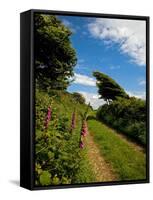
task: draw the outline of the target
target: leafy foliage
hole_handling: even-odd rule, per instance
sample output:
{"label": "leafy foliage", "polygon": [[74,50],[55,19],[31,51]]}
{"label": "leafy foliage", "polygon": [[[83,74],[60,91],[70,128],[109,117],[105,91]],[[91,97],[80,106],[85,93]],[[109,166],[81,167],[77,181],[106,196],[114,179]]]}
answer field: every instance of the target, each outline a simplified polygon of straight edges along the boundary
{"label": "leafy foliage", "polygon": [[97,114],[98,119],[102,120],[110,126],[115,128],[125,134],[134,139],[138,142],[144,145],[146,144],[146,102],[143,100],[132,97],[128,99],[120,98],[110,103],[110,105],[105,104],[98,109]]}
{"label": "leafy foliage", "polygon": [[69,84],[70,80],[69,79],[73,74],[73,67],[75,66],[76,62],[76,54],[74,49],[72,48],[70,40],[71,32],[68,28],[64,26],[60,20],[55,16],[54,15],[50,15],[36,14],[34,20],[35,18],[35,67],[36,77],[38,82],[41,87],[45,88],[49,87],[53,89],[66,89]]}
{"label": "leafy foliage", "polygon": [[[51,91],[47,93],[42,91],[40,92],[38,88],[36,91],[36,122],[35,145],[35,182],[36,186],[54,185],[76,183],[80,182],[78,173],[83,174],[80,164],[87,163],[86,158],[85,152],[82,152],[79,147],[80,137],[81,117],[79,112],[84,112],[87,107],[86,105],[78,104],[76,113],[77,117],[77,126],[73,130],[73,132],[70,131],[71,121],[72,115],[74,108],[72,105],[77,105],[73,98],[73,96],[65,92],[59,91]],[[48,112],[48,107],[50,107],[52,111],[50,120],[48,123],[48,129],[44,128],[44,123],[45,117]],[[90,179],[90,173],[88,174],[89,170],[91,172],[89,168],[81,178],[85,182]],[[66,107],[70,103],[71,107]],[[49,96],[49,93],[55,95]],[[67,110],[67,112],[64,111]]]}
{"label": "leafy foliage", "polygon": [[102,98],[107,101],[114,100],[116,100],[118,96],[119,97],[128,98],[128,96],[122,87],[111,78],[107,75],[103,73],[96,71],[98,72],[93,72],[93,76],[95,76],[97,80],[97,85],[99,90],[98,91],[101,96],[101,98]]}
{"label": "leafy foliage", "polygon": [[40,176],[40,181],[41,185],[46,186],[44,185],[49,185],[51,181],[50,177],[51,179],[51,174],[47,171],[43,171]]}
{"label": "leafy foliage", "polygon": [[73,95],[74,99],[81,104],[85,104],[85,99],[82,94],[78,93],[79,92],[74,92]]}

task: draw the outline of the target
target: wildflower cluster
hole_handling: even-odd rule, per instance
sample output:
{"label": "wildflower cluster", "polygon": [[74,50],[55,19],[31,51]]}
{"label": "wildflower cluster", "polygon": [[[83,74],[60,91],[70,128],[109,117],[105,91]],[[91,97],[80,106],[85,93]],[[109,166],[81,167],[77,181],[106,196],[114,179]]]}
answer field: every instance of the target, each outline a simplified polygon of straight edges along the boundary
{"label": "wildflower cluster", "polygon": [[[60,96],[54,97],[48,95],[43,92],[36,90],[36,102],[35,106],[36,110],[35,137],[35,185],[38,186],[56,185],[61,184],[69,184],[75,182],[77,177],[77,172],[80,166],[79,164],[82,156],[78,153],[80,152],[78,144],[79,136],[79,132],[75,131],[73,134],[70,132],[70,128],[74,130],[76,127],[76,114],[75,110],[68,110],[68,112],[64,112],[63,106],[59,102],[56,106],[56,102],[62,98]],[[71,116],[69,119],[69,114],[71,111]]]}
{"label": "wildflower cluster", "polygon": [[82,150],[84,147],[83,137],[87,136],[88,132],[88,129],[86,120],[83,120],[81,130],[80,137],[80,141],[79,146]]}
{"label": "wildflower cluster", "polygon": [[84,120],[82,124],[81,134],[84,138],[88,133],[88,129],[86,120]]}
{"label": "wildflower cluster", "polygon": [[45,118],[44,126],[45,130],[47,130],[50,119],[51,121],[51,117],[52,111],[50,105],[47,110],[47,114]]}
{"label": "wildflower cluster", "polygon": [[[63,101],[59,93],[54,97],[47,94],[43,92],[36,90],[36,102],[35,106],[36,110],[35,137],[35,185],[38,186],[56,185],[63,184],[69,184],[78,182],[81,178],[77,176],[80,165],[82,159],[82,155],[80,150],[84,148],[84,138],[88,132],[86,120],[84,112],[81,116],[76,114],[83,112],[79,107],[75,105],[76,108],[70,109],[65,112],[65,108],[62,103],[59,103]],[[77,123],[81,120],[82,122],[81,127],[79,125],[77,128]],[[79,130],[79,126],[81,128],[81,130]]]}
{"label": "wildflower cluster", "polygon": [[86,111],[83,116],[82,123],[81,131],[80,135],[80,139],[79,146],[82,150],[84,147],[83,137],[87,136],[88,132],[88,128],[86,118],[87,120],[87,115],[90,104],[89,103]]}

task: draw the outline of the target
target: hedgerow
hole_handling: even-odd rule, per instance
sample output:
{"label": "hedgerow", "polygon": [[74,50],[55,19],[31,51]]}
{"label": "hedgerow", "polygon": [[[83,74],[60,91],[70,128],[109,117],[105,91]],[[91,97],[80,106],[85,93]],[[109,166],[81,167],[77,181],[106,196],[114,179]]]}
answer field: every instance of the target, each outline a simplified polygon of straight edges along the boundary
{"label": "hedgerow", "polygon": [[125,134],[130,137],[130,138],[135,140],[139,143],[143,145],[147,144],[146,143],[146,106],[145,101],[137,98],[132,97],[128,99],[122,98],[118,98],[118,100],[113,101],[109,104],[106,104],[100,107],[97,112],[97,117],[98,119],[103,121],[109,125],[110,126]]}

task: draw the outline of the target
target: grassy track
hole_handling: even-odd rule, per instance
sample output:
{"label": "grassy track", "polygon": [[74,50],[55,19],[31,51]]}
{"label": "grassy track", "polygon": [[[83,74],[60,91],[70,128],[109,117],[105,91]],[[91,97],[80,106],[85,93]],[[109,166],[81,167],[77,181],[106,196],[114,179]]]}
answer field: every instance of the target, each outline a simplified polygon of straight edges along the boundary
{"label": "grassy track", "polygon": [[143,152],[136,149],[126,141],[121,138],[119,138],[117,134],[105,125],[102,123],[94,119],[90,119],[92,120],[88,120],[88,125],[90,133],[94,136],[94,141],[98,144],[100,151],[101,155],[111,164],[114,170],[118,175],[120,180],[136,180],[145,179],[146,177],[146,160],[145,155]]}
{"label": "grassy track", "polygon": [[91,167],[93,170],[95,179],[94,182],[105,182],[114,181],[118,180],[118,176],[114,172],[111,165],[107,162],[106,162],[104,158],[101,154],[98,146],[94,141],[93,137],[89,132],[88,134],[85,140],[86,140],[85,143],[87,151],[88,158],[90,166],[93,166]]}

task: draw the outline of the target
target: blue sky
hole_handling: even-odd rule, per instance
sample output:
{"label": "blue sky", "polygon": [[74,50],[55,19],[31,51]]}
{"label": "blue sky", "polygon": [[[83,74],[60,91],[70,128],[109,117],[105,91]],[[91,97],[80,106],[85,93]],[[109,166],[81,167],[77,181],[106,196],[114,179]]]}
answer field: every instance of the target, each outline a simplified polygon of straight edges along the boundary
{"label": "blue sky", "polygon": [[69,86],[68,91],[71,92],[79,92],[85,97],[87,102],[90,102],[93,107],[96,108],[100,105],[104,103],[104,101],[100,100],[97,92],[96,81],[92,75],[93,71],[99,71],[104,73],[110,76],[120,84],[126,91],[130,96],[134,96],[145,99],[145,93],[146,61],[145,26],[145,21],[128,20],[110,19],[78,17],[79,16],[58,16],[66,26],[67,26],[71,29],[73,33],[71,37],[72,46],[76,49],[77,57],[78,61],[74,69],[75,74],[74,78],[74,82]]}

